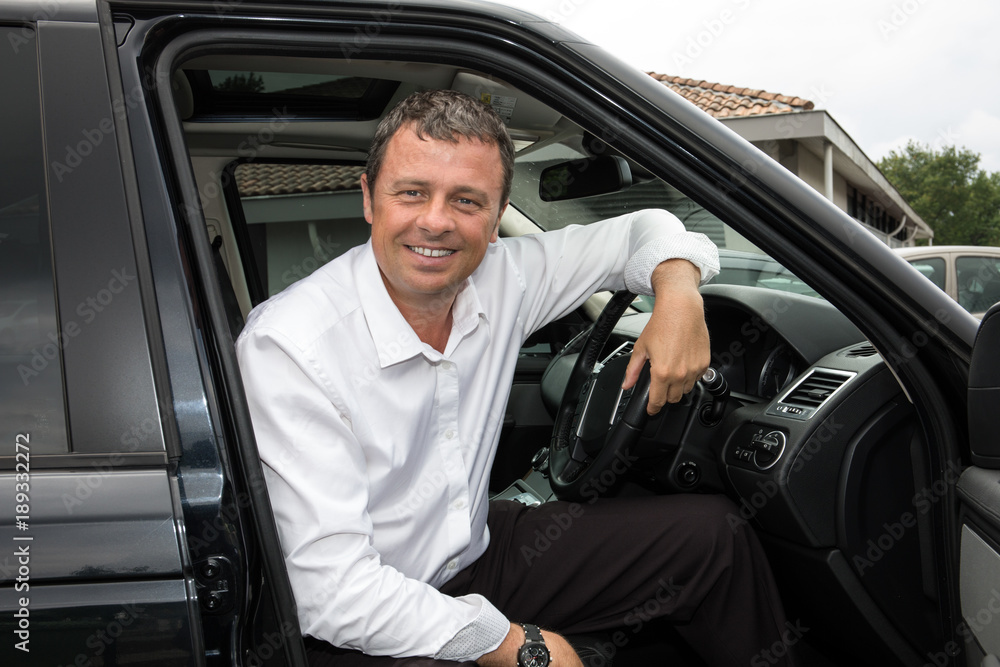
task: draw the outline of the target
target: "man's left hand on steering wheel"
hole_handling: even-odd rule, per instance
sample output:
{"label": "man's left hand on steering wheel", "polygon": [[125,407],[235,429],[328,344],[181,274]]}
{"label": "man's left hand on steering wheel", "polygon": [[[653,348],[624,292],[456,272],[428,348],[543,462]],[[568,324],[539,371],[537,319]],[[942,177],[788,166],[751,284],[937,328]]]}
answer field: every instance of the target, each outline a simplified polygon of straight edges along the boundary
{"label": "man's left hand on steering wheel", "polygon": [[631,360],[626,370],[623,388],[627,390],[634,386],[646,361],[650,362],[651,379],[647,412],[651,415],[657,414],[665,403],[676,403],[691,390],[710,364],[711,354],[702,298],[699,292],[700,270],[687,260],[673,259],[661,263],[653,272],[651,281],[656,297],[652,316],[633,347]]}

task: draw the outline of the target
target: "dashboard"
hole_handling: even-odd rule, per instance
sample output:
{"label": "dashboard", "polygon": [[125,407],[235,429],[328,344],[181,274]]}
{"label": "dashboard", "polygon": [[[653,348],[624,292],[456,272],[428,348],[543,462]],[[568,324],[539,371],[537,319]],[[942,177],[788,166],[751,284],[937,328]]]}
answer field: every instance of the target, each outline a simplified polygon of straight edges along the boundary
{"label": "dashboard", "polygon": [[[775,495],[751,514],[758,525],[777,536],[805,546],[831,546],[838,541],[837,524],[843,525],[845,508],[837,500],[846,479],[863,485],[871,461],[892,459],[895,466],[910,468],[907,428],[900,437],[885,437],[885,430],[913,421],[912,410],[892,372],[856,327],[824,299],[748,286],[707,284],[702,290],[711,342],[712,366],[725,377],[730,391],[720,418],[712,424],[703,417],[714,399],[702,385],[652,419],[633,451],[643,462],[635,477],[652,492],[722,492],[745,504],[756,500],[761,488],[775,489]],[[551,363],[542,380],[542,394],[550,408],[557,406],[576,356],[571,343]],[[624,315],[616,326],[608,346],[638,338],[650,316],[647,312]],[[860,514],[851,523],[865,520]]]}
{"label": "dashboard", "polygon": [[[719,420],[704,420],[716,400],[701,383],[678,404],[668,404],[647,426],[629,454],[637,459],[630,469],[628,483],[618,494],[712,493],[726,495],[735,503],[730,525],[752,524],[766,548],[779,580],[804,607],[816,606],[815,589],[834,591],[849,581],[882,608],[893,609],[903,627],[918,627],[932,560],[925,547],[933,530],[920,490],[931,488],[931,466],[916,411],[889,365],[856,327],[832,305],[822,299],[749,286],[708,285],[701,288],[711,340],[712,366],[724,376],[730,388]],[[581,346],[569,344],[552,360],[542,379],[542,399],[554,414]],[[873,559],[872,545],[886,540],[886,526],[894,526],[905,516],[914,527],[893,538],[891,549],[877,553],[887,577],[863,577]],[[651,315],[635,312],[621,317],[607,346],[613,348],[638,337]],[[544,489],[547,485],[537,472],[532,485]],[[824,611],[830,602],[823,598],[818,611]]]}
{"label": "dashboard", "polygon": [[[712,366],[725,377],[733,395],[754,402],[772,399],[789,386],[795,378],[829,352],[854,344],[863,343],[866,338],[838,310],[822,299],[790,293],[738,285],[708,285],[700,289],[705,303],[706,319],[711,338]],[[614,332],[623,339],[636,339],[649,319],[649,314],[641,313],[621,318]]]}

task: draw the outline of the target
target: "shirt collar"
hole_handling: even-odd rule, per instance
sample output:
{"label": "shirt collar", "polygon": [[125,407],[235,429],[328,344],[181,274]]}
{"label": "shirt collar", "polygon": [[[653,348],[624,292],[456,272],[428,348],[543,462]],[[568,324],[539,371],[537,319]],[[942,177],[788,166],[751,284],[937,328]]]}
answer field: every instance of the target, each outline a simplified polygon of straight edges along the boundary
{"label": "shirt collar", "polygon": [[476,329],[481,315],[485,320],[485,313],[471,276],[460,290],[453,305],[453,319],[452,330],[444,355],[422,342],[402,315],[389,295],[382,278],[369,240],[360,256],[357,278],[357,287],[362,309],[378,356],[380,367],[384,368],[422,354],[433,362],[450,355],[461,339]]}

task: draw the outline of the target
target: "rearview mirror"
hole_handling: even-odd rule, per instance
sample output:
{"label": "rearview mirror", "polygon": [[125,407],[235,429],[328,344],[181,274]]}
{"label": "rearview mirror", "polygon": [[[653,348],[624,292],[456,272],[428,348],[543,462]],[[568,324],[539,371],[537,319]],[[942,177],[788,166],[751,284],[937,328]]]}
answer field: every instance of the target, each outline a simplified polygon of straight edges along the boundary
{"label": "rearview mirror", "polygon": [[619,156],[604,155],[559,163],[545,168],[541,173],[539,185],[539,195],[541,200],[547,202],[569,200],[617,192],[625,189],[632,185],[632,176],[627,162]]}

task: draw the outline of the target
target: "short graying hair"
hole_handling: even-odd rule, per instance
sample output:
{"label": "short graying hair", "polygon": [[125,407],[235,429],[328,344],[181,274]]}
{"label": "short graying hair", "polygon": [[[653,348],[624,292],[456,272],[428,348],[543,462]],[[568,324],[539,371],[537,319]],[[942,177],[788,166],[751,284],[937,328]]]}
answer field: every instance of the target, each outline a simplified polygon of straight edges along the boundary
{"label": "short graying hair", "polygon": [[503,121],[491,107],[466,94],[451,90],[433,90],[414,93],[398,103],[378,125],[370,149],[366,169],[366,173],[369,189],[373,187],[383,162],[388,144],[397,131],[404,126],[411,126],[419,138],[456,142],[461,137],[478,140],[498,147],[503,173],[503,184],[500,205],[506,203],[510,195],[514,165],[514,147]]}

